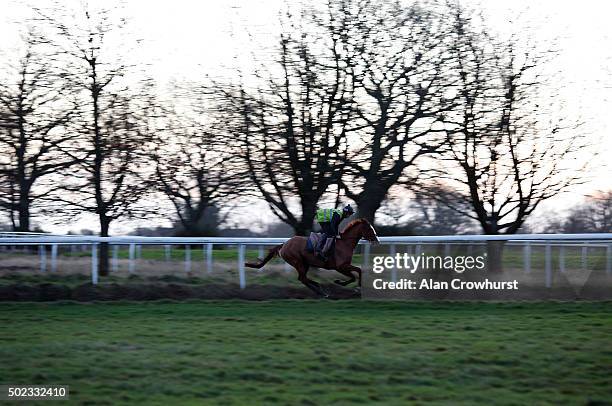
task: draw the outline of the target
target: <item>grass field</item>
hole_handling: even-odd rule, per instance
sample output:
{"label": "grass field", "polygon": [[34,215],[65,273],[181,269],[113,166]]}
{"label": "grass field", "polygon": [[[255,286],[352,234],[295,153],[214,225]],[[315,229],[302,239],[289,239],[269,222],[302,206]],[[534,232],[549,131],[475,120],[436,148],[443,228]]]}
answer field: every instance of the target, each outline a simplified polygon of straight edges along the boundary
{"label": "grass field", "polygon": [[170,302],[87,304],[60,303],[46,304],[0,304],[0,383],[27,384],[70,384],[72,404],[242,404],[426,404],[562,404],[579,405],[612,403],[612,303],[434,303],[288,300],[265,302]]}
{"label": "grass field", "polygon": [[[166,252],[164,248],[156,246],[149,247],[145,246],[140,250],[140,259],[162,261],[166,261]],[[238,250],[234,247],[222,249],[213,249],[213,255],[214,259],[220,261],[236,261],[238,258]],[[170,250],[170,259],[174,261],[183,261],[185,258],[185,250],[183,245],[179,247],[175,247]],[[201,246],[194,246],[191,250],[191,259],[194,261],[202,261],[205,257],[205,249]],[[68,251],[64,253],[65,256],[80,257],[88,257],[92,254],[88,251],[80,251],[72,252]],[[245,249],[245,258],[250,260],[258,257],[259,249]],[[122,246],[117,250],[118,258],[123,259],[129,259],[129,249]],[[265,247],[264,252],[266,252],[269,247]]]}

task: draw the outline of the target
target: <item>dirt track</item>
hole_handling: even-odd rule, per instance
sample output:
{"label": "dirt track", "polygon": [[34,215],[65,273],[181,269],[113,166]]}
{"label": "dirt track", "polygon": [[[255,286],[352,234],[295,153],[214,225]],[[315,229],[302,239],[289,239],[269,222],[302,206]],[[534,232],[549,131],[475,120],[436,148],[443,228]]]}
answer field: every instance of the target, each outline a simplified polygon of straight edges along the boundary
{"label": "dirt track", "polygon": [[[167,284],[127,283],[118,284],[116,283],[102,284],[94,286],[88,283],[72,287],[60,284],[48,283],[39,284],[15,284],[0,286],[0,301],[51,301],[64,300],[87,301],[132,300],[150,300],[169,299],[174,300],[197,299],[239,299],[252,300],[317,298],[305,288],[286,287],[263,285],[252,285],[241,291],[238,285],[222,284],[215,284],[195,285],[172,283]],[[326,285],[326,289],[330,292],[330,299],[360,298],[360,294],[353,290],[332,285]]]}

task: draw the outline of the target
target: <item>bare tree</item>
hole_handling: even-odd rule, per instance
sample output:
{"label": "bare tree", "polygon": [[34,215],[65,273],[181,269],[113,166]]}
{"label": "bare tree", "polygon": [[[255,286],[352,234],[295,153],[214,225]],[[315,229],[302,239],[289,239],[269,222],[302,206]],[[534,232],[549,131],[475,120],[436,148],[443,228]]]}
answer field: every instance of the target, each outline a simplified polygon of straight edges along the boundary
{"label": "bare tree", "polygon": [[547,219],[547,223],[544,228],[544,232],[573,233],[608,233],[612,232],[612,191],[600,191],[590,196],[583,202],[571,208],[565,218],[558,216],[557,218]]}
{"label": "bare tree", "polygon": [[8,77],[0,80],[0,165],[0,208],[7,210],[13,231],[31,231],[32,207],[56,188],[49,182],[44,182],[52,175],[67,168],[75,162],[65,151],[76,136],[68,127],[69,121],[77,108],[69,94],[68,83],[57,70],[54,49],[37,33],[31,29],[23,37],[24,48],[15,64],[7,66]]}
{"label": "bare tree", "polygon": [[342,26],[330,26],[330,35],[336,35],[342,39],[344,64],[355,85],[354,117],[348,130],[351,137],[351,151],[346,160],[348,168],[344,184],[347,196],[357,202],[359,215],[373,222],[377,211],[393,186],[400,184],[412,185],[421,172],[416,166],[423,156],[437,152],[443,141],[440,120],[453,104],[444,96],[449,84],[442,68],[447,62],[444,45],[448,30],[435,2],[413,3],[407,6],[398,2],[344,0],[330,5],[330,13],[338,16],[332,20],[349,21]]}
{"label": "bare tree", "polygon": [[[132,65],[121,62],[121,56],[118,52],[126,38],[124,31],[125,23],[124,18],[114,19],[112,15],[113,10],[104,9],[94,10],[86,7],[71,16],[67,10],[57,9],[48,14],[49,10],[36,9],[42,21],[56,29],[58,35],[55,41],[63,49],[66,59],[66,69],[80,102],[80,109],[77,121],[79,137],[78,142],[79,152],[73,155],[78,163],[78,170],[70,176],[63,188],[65,192],[55,196],[55,201],[82,213],[93,213],[99,218],[99,236],[108,236],[111,223],[118,219],[143,214],[143,208],[136,205],[144,195],[153,190],[147,163],[152,134],[149,124],[152,106],[150,84],[145,75]],[[100,244],[99,274],[105,276],[108,272],[108,243]]]}
{"label": "bare tree", "polygon": [[[583,206],[571,211],[565,224],[564,231],[568,233],[586,232],[587,233],[593,232],[600,233],[612,233],[612,191],[606,192],[599,192],[589,196]],[[575,219],[582,218],[582,222],[583,226],[581,228],[577,227]]]}
{"label": "bare tree", "polygon": [[[476,220],[486,234],[514,234],[542,202],[560,193],[580,181],[581,166],[577,161],[578,153],[585,147],[576,119],[556,119],[559,115],[554,100],[558,97],[545,78],[551,73],[543,73],[542,68],[555,53],[548,50],[541,51],[534,45],[519,43],[512,38],[503,42],[477,27],[473,15],[454,2],[451,6],[454,27],[450,51],[455,58],[452,68],[458,79],[457,94],[457,108],[447,117],[448,131],[447,142],[451,165],[445,168],[440,181],[458,191],[450,199],[443,195],[438,197],[455,210]],[[489,250],[489,262],[493,268],[501,268],[501,249]],[[470,210],[465,209],[465,201],[470,202]]]}
{"label": "bare tree", "polygon": [[[228,144],[223,132],[216,127],[223,125],[215,123],[214,114],[206,103],[214,101],[203,99],[190,110],[192,114],[166,111],[164,127],[156,137],[153,158],[156,163],[155,171],[159,189],[173,205],[175,213],[179,220],[182,234],[189,236],[213,235],[219,219],[218,207],[227,206],[228,199],[240,193],[243,183],[241,174],[237,172],[238,164],[238,156]],[[198,95],[192,95],[190,100],[199,101]],[[209,221],[214,218],[214,222]]]}
{"label": "bare tree", "polygon": [[[418,226],[419,234],[426,235],[451,235],[471,233],[477,228],[477,224],[474,220],[467,216],[459,214],[453,209],[441,201],[452,201],[454,192],[451,190],[433,187],[429,194],[416,194],[412,204],[413,209],[418,213],[413,220]],[[469,202],[463,201],[464,208],[469,210]],[[431,194],[435,194],[438,198],[432,198]]]}
{"label": "bare tree", "polygon": [[349,77],[345,74],[339,54],[339,38],[320,37],[294,26],[282,33],[278,46],[277,65],[252,72],[253,87],[242,84],[229,95],[233,105],[232,110],[239,112],[239,121],[236,131],[246,171],[258,195],[263,197],[274,214],[282,221],[292,226],[297,234],[304,234],[311,229],[319,200],[340,182],[346,150],[346,129],[349,117],[348,105],[352,97],[353,86]]}
{"label": "bare tree", "polygon": [[[377,213],[380,220],[376,231],[381,235],[445,235],[468,234],[477,230],[478,225],[472,218],[459,214],[441,201],[441,199],[432,197],[432,195],[447,195],[447,199],[452,199],[453,190],[431,187],[427,193],[410,193],[404,190],[394,194],[387,198]],[[469,202],[462,203],[469,209]]]}

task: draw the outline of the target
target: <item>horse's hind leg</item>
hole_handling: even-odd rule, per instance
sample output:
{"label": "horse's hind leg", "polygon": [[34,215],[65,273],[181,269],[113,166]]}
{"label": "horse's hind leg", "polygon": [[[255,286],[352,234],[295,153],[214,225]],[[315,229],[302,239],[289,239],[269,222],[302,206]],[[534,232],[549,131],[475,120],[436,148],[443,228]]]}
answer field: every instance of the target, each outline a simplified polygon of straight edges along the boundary
{"label": "horse's hind leg", "polygon": [[298,277],[299,281],[318,295],[325,297],[330,296],[324,291],[319,283],[307,277],[307,274],[309,267],[307,264],[300,264],[295,267],[298,272]]}

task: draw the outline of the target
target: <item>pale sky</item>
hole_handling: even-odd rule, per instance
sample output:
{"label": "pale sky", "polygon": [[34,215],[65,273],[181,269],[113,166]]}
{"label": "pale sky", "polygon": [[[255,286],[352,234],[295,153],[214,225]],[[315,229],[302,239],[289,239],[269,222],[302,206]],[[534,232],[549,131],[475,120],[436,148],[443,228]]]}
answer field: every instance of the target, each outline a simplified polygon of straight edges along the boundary
{"label": "pale sky", "polygon": [[[567,102],[567,114],[582,116],[594,148],[601,154],[593,159],[589,182],[575,188],[569,193],[551,200],[539,211],[562,210],[595,189],[611,189],[609,158],[612,154],[612,128],[608,116],[612,109],[612,25],[610,21],[612,3],[601,0],[564,1],[546,0],[535,1],[521,0],[506,1],[494,0],[482,1],[464,0],[464,4],[479,5],[485,12],[489,24],[503,33],[517,30],[529,23],[537,27],[533,32],[542,43],[556,38],[561,52],[552,69],[561,71],[562,96]],[[259,45],[272,46],[277,41],[279,29],[279,12],[286,10],[287,2],[278,0],[230,0],[208,1],[184,0],[163,1],[143,0],[125,0],[125,10],[130,22],[130,31],[144,40],[139,53],[151,64],[151,74],[163,87],[173,80],[199,80],[205,75],[224,76],[235,63],[235,57],[247,58],[251,52],[257,52]],[[18,25],[12,23],[28,16],[29,11],[22,1],[0,0],[0,49],[9,54],[16,42]],[[95,228],[90,219],[84,219],[77,224],[63,226],[45,227],[55,232],[75,231],[85,227]],[[121,233],[128,230],[127,225],[117,224],[112,232]],[[48,0],[31,0],[31,4],[43,6]],[[108,4],[112,2],[101,0],[90,0],[89,4]],[[265,54],[257,53],[258,59],[265,60]],[[73,5],[73,0],[60,2]]]}

